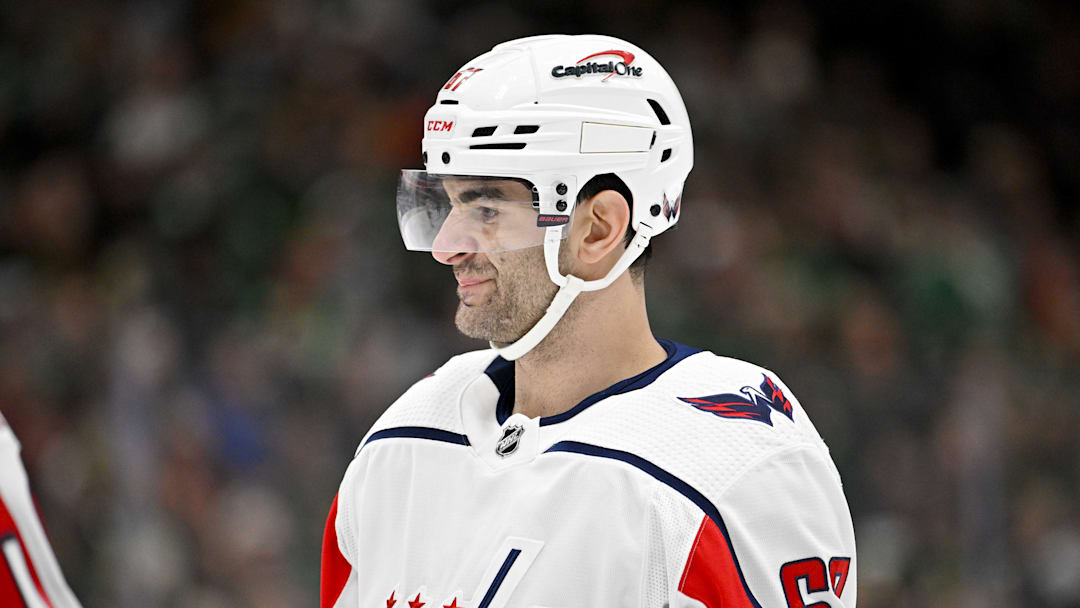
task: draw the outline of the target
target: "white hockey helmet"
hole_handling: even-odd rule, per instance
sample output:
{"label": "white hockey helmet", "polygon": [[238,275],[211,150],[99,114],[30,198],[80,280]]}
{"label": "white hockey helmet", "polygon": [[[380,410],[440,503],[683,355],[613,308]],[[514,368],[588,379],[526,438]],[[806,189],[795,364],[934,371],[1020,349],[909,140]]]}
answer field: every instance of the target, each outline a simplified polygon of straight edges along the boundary
{"label": "white hockey helmet", "polygon": [[[517,342],[498,350],[505,359],[516,359],[541,342],[580,291],[603,289],[621,275],[646,248],[650,239],[678,222],[683,184],[693,164],[692,136],[687,112],[675,84],[661,65],[639,47],[614,37],[595,35],[546,35],[504,42],[466,64],[445,83],[425,117],[422,147],[426,170],[402,170],[397,197],[399,225],[408,250],[455,252],[497,252],[543,245],[549,277],[561,288],[543,318]],[[578,192],[594,176],[613,173],[627,185],[633,198],[630,226],[637,235],[607,277],[589,282],[558,272],[558,250],[574,209]]]}

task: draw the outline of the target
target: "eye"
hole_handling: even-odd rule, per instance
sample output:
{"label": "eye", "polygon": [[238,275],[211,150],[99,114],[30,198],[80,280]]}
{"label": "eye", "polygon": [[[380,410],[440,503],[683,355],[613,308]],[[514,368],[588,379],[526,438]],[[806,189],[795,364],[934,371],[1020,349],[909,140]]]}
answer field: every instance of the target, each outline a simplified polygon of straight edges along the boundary
{"label": "eye", "polygon": [[480,206],[476,208],[476,212],[482,221],[486,223],[490,223],[494,221],[499,212],[497,209]]}

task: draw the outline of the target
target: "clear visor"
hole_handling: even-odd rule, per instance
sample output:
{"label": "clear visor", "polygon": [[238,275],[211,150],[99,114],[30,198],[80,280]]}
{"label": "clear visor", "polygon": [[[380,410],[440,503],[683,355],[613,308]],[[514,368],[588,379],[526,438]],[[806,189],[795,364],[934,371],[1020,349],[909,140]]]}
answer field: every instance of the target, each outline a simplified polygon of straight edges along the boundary
{"label": "clear visor", "polygon": [[421,170],[402,170],[396,200],[399,225],[406,248],[410,250],[458,253],[480,253],[508,251],[538,246],[543,243],[547,224],[541,221],[539,205],[532,183],[524,179],[503,177],[432,174]]}

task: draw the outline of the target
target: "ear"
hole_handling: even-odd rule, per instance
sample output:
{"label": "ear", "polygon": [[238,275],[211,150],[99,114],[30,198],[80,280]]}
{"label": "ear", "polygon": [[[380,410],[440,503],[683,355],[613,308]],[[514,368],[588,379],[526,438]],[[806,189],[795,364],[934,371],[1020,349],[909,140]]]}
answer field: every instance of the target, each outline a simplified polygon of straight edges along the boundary
{"label": "ear", "polygon": [[613,190],[603,190],[578,207],[575,213],[575,222],[580,228],[581,238],[576,257],[584,264],[595,264],[603,260],[616,250],[621,255],[622,243],[630,221],[629,204],[621,194]]}

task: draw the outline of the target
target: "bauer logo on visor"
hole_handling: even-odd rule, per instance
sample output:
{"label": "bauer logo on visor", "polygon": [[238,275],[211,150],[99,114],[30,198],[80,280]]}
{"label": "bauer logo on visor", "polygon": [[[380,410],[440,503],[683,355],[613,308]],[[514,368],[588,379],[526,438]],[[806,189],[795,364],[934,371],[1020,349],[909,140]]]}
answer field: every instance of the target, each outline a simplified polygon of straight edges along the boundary
{"label": "bauer logo on visor", "polygon": [[537,218],[537,226],[542,227],[557,226],[567,224],[569,221],[569,216],[567,215],[540,214]]}
{"label": "bauer logo on visor", "polygon": [[404,170],[401,175],[397,196],[397,209],[400,229],[406,246],[409,250],[455,253],[479,253],[509,251],[539,246],[544,242],[547,226],[560,225],[569,222],[569,215],[564,215],[556,222],[544,222],[533,184],[523,178],[434,174],[419,170]]}

